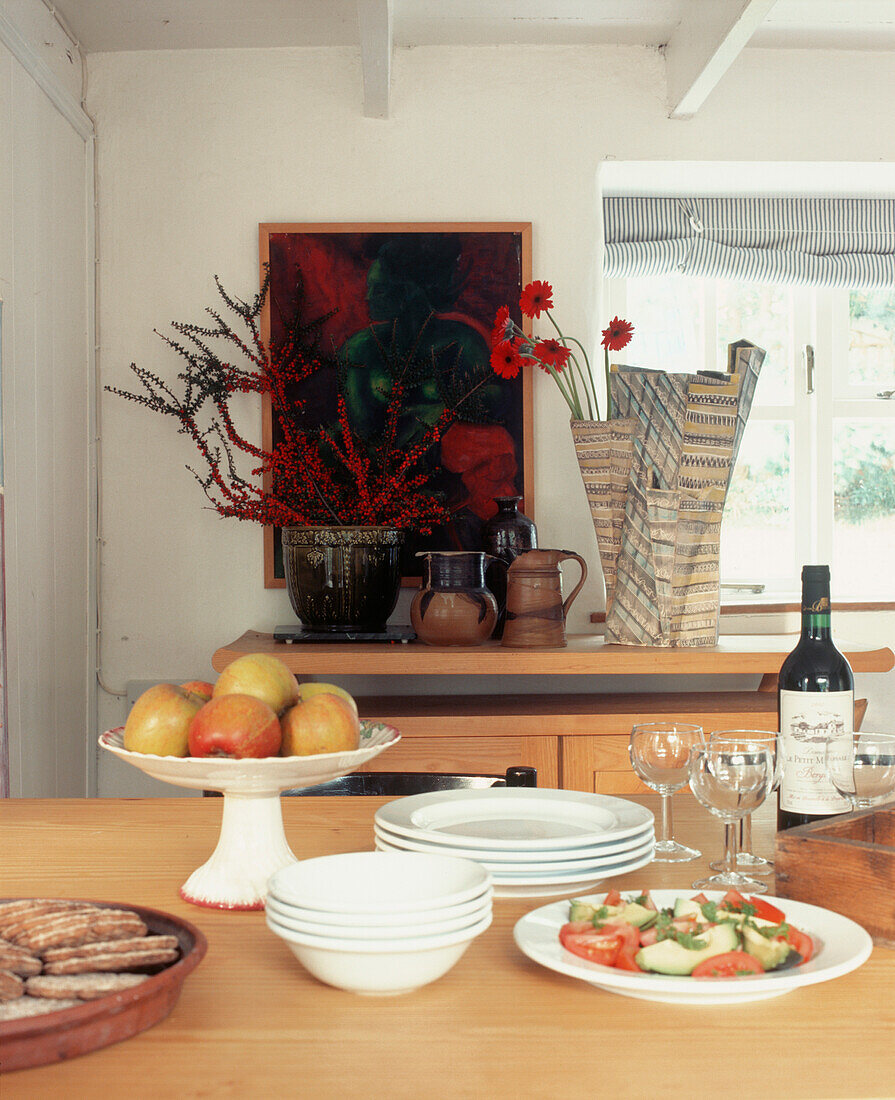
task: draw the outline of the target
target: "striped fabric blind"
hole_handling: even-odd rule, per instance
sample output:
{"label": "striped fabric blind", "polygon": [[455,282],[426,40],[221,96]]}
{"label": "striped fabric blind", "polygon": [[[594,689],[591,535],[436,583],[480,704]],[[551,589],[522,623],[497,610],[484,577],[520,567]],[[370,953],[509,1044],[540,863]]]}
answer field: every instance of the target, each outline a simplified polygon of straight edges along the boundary
{"label": "striped fabric blind", "polygon": [[610,277],[640,277],[667,274],[781,284],[857,288],[895,285],[895,200],[797,197],[659,197],[609,196],[604,198],[605,255],[604,274]]}

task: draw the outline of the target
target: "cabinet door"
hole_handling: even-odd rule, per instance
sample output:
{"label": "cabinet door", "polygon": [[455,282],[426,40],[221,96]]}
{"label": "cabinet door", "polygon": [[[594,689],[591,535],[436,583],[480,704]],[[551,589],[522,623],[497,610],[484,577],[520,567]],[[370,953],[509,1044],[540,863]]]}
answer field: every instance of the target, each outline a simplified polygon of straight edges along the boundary
{"label": "cabinet door", "polygon": [[558,737],[533,737],[517,736],[495,737],[478,736],[468,737],[449,737],[404,736],[398,744],[379,755],[360,770],[369,772],[386,771],[440,772],[463,774],[503,774],[510,766],[529,766],[537,769],[539,787],[555,787],[559,786]]}
{"label": "cabinet door", "polygon": [[561,739],[562,784],[564,788],[613,795],[641,794],[650,792],[633,771],[628,756],[628,737],[614,735],[565,737]]}

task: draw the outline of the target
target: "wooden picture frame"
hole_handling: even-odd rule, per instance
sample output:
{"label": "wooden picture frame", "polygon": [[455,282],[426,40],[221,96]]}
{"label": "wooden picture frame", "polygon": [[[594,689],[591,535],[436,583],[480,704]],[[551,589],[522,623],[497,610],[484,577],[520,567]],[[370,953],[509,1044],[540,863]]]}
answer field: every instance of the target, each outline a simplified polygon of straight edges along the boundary
{"label": "wooden picture frame", "polygon": [[[262,282],[269,264],[272,282],[261,319],[264,342],[276,336],[278,310],[270,308],[294,285],[296,267],[300,270],[309,317],[317,317],[333,311],[323,330],[334,351],[370,330],[393,332],[394,318],[404,318],[399,309],[419,309],[416,289],[421,287],[423,300],[433,303],[427,314],[451,333],[460,332],[464,356],[487,357],[496,311],[504,304],[527,333],[531,322],[521,315],[518,304],[521,290],[531,279],[531,223],[517,222],[456,223],[262,223],[259,227],[259,251]],[[503,453],[468,458],[469,468],[448,470],[439,457],[433,469],[433,483],[446,492],[452,511],[451,525],[409,544],[405,552],[404,584],[418,584],[413,554],[416,548],[481,549],[478,535],[490,495],[519,494],[525,514],[533,516],[533,442],[531,366],[524,367],[517,379],[501,382],[501,403],[493,421],[506,430],[498,434]],[[278,528],[264,528],[264,587],[285,588]],[[275,430],[269,397],[263,400],[262,446],[270,451]],[[413,302],[413,307],[395,306],[397,286],[406,287],[409,280],[414,289],[400,300]]]}

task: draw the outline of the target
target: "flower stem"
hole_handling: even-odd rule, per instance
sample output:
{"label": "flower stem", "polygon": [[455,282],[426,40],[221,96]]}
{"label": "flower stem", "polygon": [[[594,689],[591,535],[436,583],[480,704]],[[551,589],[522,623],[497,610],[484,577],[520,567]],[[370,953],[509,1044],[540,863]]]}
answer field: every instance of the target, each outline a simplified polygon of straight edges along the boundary
{"label": "flower stem", "polygon": [[610,385],[610,373],[609,352],[608,348],[604,348],[604,367],[606,391],[607,413],[607,420],[611,419],[613,414]]}
{"label": "flower stem", "polygon": [[579,340],[573,337],[566,338],[549,310],[545,310],[546,315],[550,321],[560,338],[567,347],[570,342],[578,346],[581,352],[587,370],[582,370],[573,353],[573,358],[588,392],[588,406],[595,410],[596,419],[600,419],[599,406],[594,380],[586,350]]}

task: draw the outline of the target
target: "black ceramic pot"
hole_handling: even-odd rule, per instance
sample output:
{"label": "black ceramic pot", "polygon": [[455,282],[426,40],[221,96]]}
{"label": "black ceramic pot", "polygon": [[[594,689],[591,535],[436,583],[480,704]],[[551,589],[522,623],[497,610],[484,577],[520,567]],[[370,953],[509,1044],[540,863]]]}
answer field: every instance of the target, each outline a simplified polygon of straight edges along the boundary
{"label": "black ceramic pot", "polygon": [[404,532],[398,528],[333,526],[329,527],[287,527],[282,529],[282,544],[285,576],[291,604],[295,613],[304,625],[315,630],[338,632],[382,632],[395,607],[401,583],[400,563]]}
{"label": "black ceramic pot", "polygon": [[[494,497],[499,510],[482,526],[482,547],[488,554],[500,559],[508,565],[521,553],[537,548],[537,532],[534,521],[517,510],[521,496]],[[486,572],[486,583],[497,601],[499,611],[493,637],[502,637],[506,615],[506,594],[507,574],[506,569],[493,563]]]}

